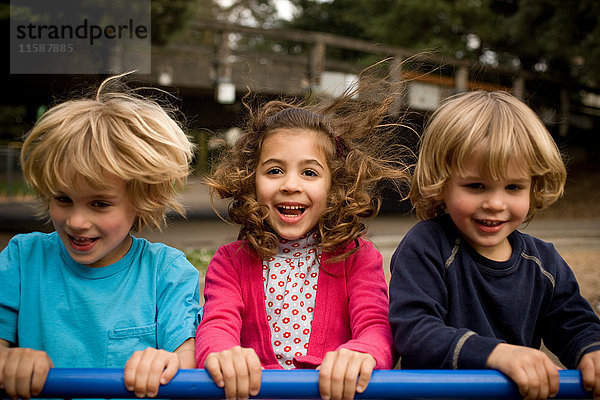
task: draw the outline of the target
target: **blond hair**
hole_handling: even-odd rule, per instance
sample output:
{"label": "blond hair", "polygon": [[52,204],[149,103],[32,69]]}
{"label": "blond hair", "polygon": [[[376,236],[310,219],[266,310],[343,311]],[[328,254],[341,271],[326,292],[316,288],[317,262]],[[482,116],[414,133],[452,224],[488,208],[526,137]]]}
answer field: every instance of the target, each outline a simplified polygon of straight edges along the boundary
{"label": "blond hair", "polygon": [[464,172],[464,165],[475,152],[479,151],[479,167],[482,174],[493,179],[504,179],[510,159],[524,163],[532,177],[531,202],[526,221],[530,220],[537,210],[546,208],[558,199],[563,193],[566,176],[565,166],[555,142],[542,122],[529,107],[510,94],[498,91],[493,92],[475,91],[460,94],[447,99],[433,114],[425,130],[411,186],[410,198],[420,219],[429,219],[445,213],[444,204],[440,197],[448,180],[452,175]]}
{"label": "blond hair", "polygon": [[106,79],[98,88],[95,98],[83,98],[66,101],[49,109],[37,122],[25,138],[21,153],[21,163],[26,181],[35,191],[40,202],[40,216],[48,217],[50,199],[59,194],[60,188],[72,185],[78,177],[83,177],[90,186],[96,189],[106,189],[106,176],[115,176],[125,181],[129,200],[137,213],[134,229],[140,229],[145,226],[159,227],[165,222],[167,209],[170,208],[183,215],[185,211],[178,200],[176,190],[184,185],[190,172],[190,164],[194,147],[179,125],[166,109],[153,100],[144,98],[124,89],[119,80],[121,75]]}
{"label": "blond hair", "polygon": [[[391,105],[396,99],[395,85],[384,80],[362,75],[361,96],[364,100],[356,99],[359,87],[352,87],[336,99],[323,99],[317,102],[273,100],[254,107],[244,100],[249,117],[242,135],[231,149],[220,158],[212,176],[206,180],[213,196],[233,200],[228,209],[229,216],[233,222],[241,225],[239,238],[247,240],[250,247],[263,259],[276,254],[279,239],[267,223],[268,207],[256,200],[255,174],[263,143],[270,134],[279,129],[302,129],[316,134],[326,156],[332,179],[326,208],[316,228],[319,235],[319,245],[324,251],[336,252],[367,232],[363,220],[374,218],[378,213],[381,201],[379,196],[383,181],[398,188],[409,180],[408,167],[403,161],[407,155],[402,146],[394,145],[399,124],[382,124]],[[343,259],[359,249],[355,248],[347,252],[340,252],[333,260]],[[373,97],[366,96],[367,90]]]}

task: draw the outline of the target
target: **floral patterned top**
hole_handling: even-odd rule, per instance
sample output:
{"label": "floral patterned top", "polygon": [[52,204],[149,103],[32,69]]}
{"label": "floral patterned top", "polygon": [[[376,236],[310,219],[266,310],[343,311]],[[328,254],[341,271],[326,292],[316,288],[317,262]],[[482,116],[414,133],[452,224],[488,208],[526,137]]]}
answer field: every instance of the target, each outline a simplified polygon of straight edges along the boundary
{"label": "floral patterned top", "polygon": [[296,240],[290,240],[280,239],[277,255],[263,262],[263,280],[265,291],[265,301],[267,320],[271,330],[271,340],[274,352],[279,363],[285,369],[293,369],[293,358],[306,355],[312,324],[320,262],[321,252],[317,247],[318,233],[312,232]]}

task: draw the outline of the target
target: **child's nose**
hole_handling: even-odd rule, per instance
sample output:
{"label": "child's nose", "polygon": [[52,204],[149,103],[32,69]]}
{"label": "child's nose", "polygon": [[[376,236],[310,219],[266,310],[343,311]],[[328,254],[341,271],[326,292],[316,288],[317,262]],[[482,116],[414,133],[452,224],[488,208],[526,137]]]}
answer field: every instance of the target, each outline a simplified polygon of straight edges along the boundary
{"label": "child's nose", "polygon": [[91,227],[91,222],[87,215],[86,211],[76,208],[74,208],[70,213],[66,219],[66,223],[68,227],[74,230],[83,230],[87,229]]}
{"label": "child's nose", "polygon": [[503,194],[498,192],[490,192],[486,197],[483,204],[484,208],[490,209],[496,211],[503,211],[506,207],[506,203],[505,198]]}
{"label": "child's nose", "polygon": [[292,174],[288,174],[283,180],[281,184],[280,190],[283,192],[290,193],[294,193],[299,192],[302,190],[300,182],[298,178]]}

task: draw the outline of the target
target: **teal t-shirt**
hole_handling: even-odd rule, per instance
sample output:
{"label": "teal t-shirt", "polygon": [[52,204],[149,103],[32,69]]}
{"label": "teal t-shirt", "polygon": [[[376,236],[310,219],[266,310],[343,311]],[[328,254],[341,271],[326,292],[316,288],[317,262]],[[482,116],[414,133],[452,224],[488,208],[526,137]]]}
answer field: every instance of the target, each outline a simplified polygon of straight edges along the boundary
{"label": "teal t-shirt", "polygon": [[46,234],[37,232],[15,236],[0,254],[0,337],[16,346],[47,351],[56,368],[122,368],[133,352],[150,347],[173,351],[189,338],[194,337],[199,314],[199,274],[182,252],[160,243],[151,243],[144,239],[134,238],[127,254],[116,263],[102,268],[91,268],[74,262],[56,233]]}

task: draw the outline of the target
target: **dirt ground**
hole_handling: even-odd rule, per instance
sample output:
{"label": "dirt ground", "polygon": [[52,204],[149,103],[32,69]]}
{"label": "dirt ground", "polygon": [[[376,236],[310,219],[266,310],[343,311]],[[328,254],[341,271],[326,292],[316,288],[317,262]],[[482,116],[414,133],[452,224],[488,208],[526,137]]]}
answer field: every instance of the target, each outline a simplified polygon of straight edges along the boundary
{"label": "dirt ground", "polygon": [[[584,221],[596,220],[600,225],[600,162],[570,167],[568,171],[568,178],[564,196],[552,206],[534,217],[537,220],[568,220],[586,222]],[[595,308],[596,313],[600,315],[600,246],[596,243],[590,246],[575,245],[571,246],[556,246],[561,255],[574,271],[581,288],[581,292]]]}

